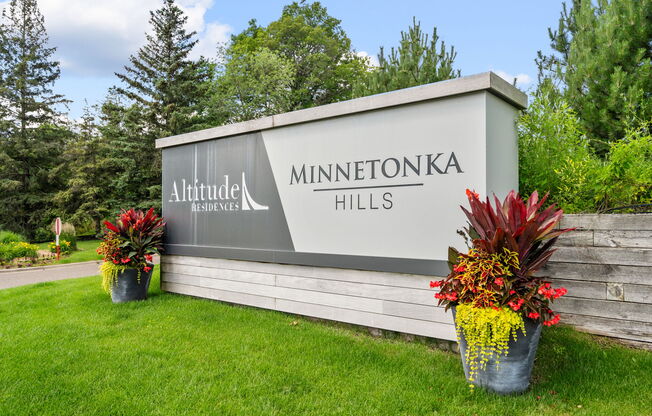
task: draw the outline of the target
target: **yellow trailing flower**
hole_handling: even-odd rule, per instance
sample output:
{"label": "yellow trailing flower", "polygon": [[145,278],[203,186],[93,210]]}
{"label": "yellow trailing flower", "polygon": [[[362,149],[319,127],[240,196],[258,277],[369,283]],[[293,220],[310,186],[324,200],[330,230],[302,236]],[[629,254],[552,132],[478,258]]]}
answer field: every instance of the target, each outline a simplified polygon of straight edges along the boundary
{"label": "yellow trailing flower", "polygon": [[126,269],[127,269],[127,266],[121,265],[117,265],[113,263],[109,262],[103,262],[100,266],[100,272],[102,276],[102,287],[105,291],[105,292],[110,294],[113,286],[117,285],[118,275]]}
{"label": "yellow trailing flower", "polygon": [[485,370],[488,361],[493,356],[498,366],[500,356],[507,356],[510,338],[517,339],[519,329],[525,335],[525,325],[521,315],[506,307],[498,308],[478,308],[468,304],[461,304],[456,307],[456,330],[459,343],[463,334],[467,344],[466,355],[465,359],[469,368],[469,381],[474,381],[479,370]]}

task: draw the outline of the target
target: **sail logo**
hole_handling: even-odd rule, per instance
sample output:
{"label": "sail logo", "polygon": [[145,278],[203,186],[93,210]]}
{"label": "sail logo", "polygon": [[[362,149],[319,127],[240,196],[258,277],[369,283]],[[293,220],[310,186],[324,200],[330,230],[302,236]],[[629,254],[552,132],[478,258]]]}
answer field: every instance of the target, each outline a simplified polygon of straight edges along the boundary
{"label": "sail logo", "polygon": [[196,178],[192,181],[187,181],[184,177],[178,184],[177,180],[173,180],[169,201],[171,203],[191,203],[191,212],[222,212],[245,211],[265,211],[269,210],[269,206],[256,202],[252,196],[247,185],[245,172],[242,172],[240,182],[231,182],[229,175],[223,175],[221,184],[206,184],[200,181]]}

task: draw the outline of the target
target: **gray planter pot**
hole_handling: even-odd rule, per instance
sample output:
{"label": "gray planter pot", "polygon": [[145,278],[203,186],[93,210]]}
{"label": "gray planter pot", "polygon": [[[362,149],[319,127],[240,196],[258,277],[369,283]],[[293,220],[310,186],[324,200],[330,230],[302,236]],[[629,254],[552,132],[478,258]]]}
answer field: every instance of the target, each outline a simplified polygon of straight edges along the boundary
{"label": "gray planter pot", "polygon": [[134,268],[129,268],[118,274],[117,283],[112,287],[111,294],[113,303],[120,303],[139,300],[143,300],[147,299],[147,294],[152,274],[153,271],[153,265],[149,265],[152,269],[148,272],[141,270],[140,275],[138,279],[138,270]]}
{"label": "gray planter pot", "polygon": [[[524,392],[528,387],[543,324],[524,317],[526,336],[519,331],[517,340],[510,340],[507,355],[499,357],[497,366],[495,357],[491,357],[487,363],[485,370],[480,370],[472,383],[499,394],[516,394]],[[469,379],[469,369],[465,358],[466,356],[467,345],[463,332],[459,340],[460,352],[466,378]],[[453,317],[456,318],[456,310],[453,306]]]}

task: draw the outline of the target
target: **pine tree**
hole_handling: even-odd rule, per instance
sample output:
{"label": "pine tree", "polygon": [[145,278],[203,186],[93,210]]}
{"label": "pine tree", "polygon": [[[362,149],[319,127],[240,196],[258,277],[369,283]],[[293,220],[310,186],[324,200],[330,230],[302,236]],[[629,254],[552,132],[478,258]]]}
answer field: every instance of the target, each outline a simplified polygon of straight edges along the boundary
{"label": "pine tree", "polygon": [[111,170],[104,166],[102,155],[106,154],[107,150],[106,139],[100,134],[95,116],[88,107],[86,107],[73,139],[68,142],[63,157],[68,172],[65,187],[56,194],[54,200],[69,221],[79,224],[91,224],[98,235],[101,230],[101,220],[107,217],[111,210],[107,203],[106,191]]}
{"label": "pine tree", "polygon": [[0,201],[0,225],[32,236],[37,228],[48,223],[54,214],[50,201],[53,194],[60,185],[61,178],[57,175],[60,164],[61,149],[69,133],[65,126],[59,119],[60,113],[56,107],[67,102],[64,97],[53,92],[52,87],[60,74],[59,63],[52,58],[56,48],[48,47],[48,40],[43,17],[38,8],[36,0],[13,0],[3,12],[0,27],[0,100],[2,104],[0,131],[0,192],[4,193]]}
{"label": "pine tree", "polygon": [[548,55],[539,52],[537,60],[540,82],[548,78],[557,85],[566,100],[578,115],[597,152],[604,153],[608,147],[606,142],[618,140],[624,137],[626,129],[652,119],[652,0],[600,0],[596,2],[573,0],[570,9],[564,3],[557,30],[548,30],[553,53]]}
{"label": "pine tree", "polygon": [[354,96],[363,96],[392,91],[404,88],[460,77],[460,71],[453,68],[456,53],[454,47],[447,49],[443,41],[439,42],[436,26],[430,38],[420,29],[420,23],[413,17],[413,24],[409,27],[408,32],[401,32],[401,41],[397,49],[392,47],[389,56],[386,56],[382,46],[378,56],[379,66],[368,73],[366,77],[354,87]]}
{"label": "pine tree", "polygon": [[196,32],[187,32],[184,27],[188,18],[173,0],[165,0],[163,7],[150,13],[151,33],[146,34],[147,44],[140,48],[136,55],[130,57],[131,66],[125,66],[125,74],[115,73],[126,86],[116,88],[116,92],[141,106],[152,134],[160,137],[182,133],[193,129],[194,124],[200,122],[197,118],[198,111],[197,104],[205,94],[204,88],[209,75],[206,70],[208,66],[189,60],[189,54],[197,42],[194,38]]}

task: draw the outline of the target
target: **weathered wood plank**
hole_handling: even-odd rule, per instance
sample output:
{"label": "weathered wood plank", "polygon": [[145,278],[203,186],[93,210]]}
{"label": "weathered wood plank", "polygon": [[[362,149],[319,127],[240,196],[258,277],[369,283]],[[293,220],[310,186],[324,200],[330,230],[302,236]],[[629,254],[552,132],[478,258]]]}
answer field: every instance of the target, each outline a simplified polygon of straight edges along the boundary
{"label": "weathered wood plank", "polygon": [[652,323],[652,304],[621,302],[623,301],[599,300],[592,300],[567,297],[564,297],[557,300],[554,304],[552,309],[559,312],[600,317]]}
{"label": "weathered wood plank", "polygon": [[383,301],[383,314],[387,315],[403,317],[428,321],[439,322],[453,325],[452,313],[450,311],[446,313],[443,307],[428,306],[399,302],[387,301]]}
{"label": "weathered wood plank", "polygon": [[275,285],[275,275],[267,273],[245,271],[194,266],[184,264],[164,263],[160,266],[164,276],[167,273],[174,273],[212,278],[245,282],[267,285]]}
{"label": "weathered wood plank", "polygon": [[606,283],[598,282],[588,282],[575,280],[555,279],[550,279],[555,286],[565,287],[568,291],[568,296],[579,298],[606,300]]}
{"label": "weathered wood plank", "polygon": [[350,311],[326,306],[279,299],[277,302],[277,310],[285,312],[354,324],[383,329],[447,340],[455,340],[456,338],[454,326],[449,324],[377,314],[358,311]]}
{"label": "weathered wood plank", "polygon": [[552,260],[559,262],[586,263],[593,264],[607,264],[637,266],[652,266],[652,249],[628,248],[585,247],[559,247],[553,255]]}
{"label": "weathered wood plank", "polygon": [[437,303],[434,297],[435,292],[431,289],[426,290],[406,288],[399,288],[381,285],[375,285],[310,278],[306,278],[290,276],[277,275],[276,283],[278,286],[292,288],[317,291],[322,292],[343,294],[362,297],[387,300],[433,306]]}
{"label": "weathered wood plank", "polygon": [[269,309],[275,309],[275,299],[268,297],[251,295],[244,293],[239,293],[217,290],[204,287],[193,286],[185,284],[166,282],[162,282],[161,285],[162,290],[175,293],[216,300],[232,303],[245,305]]}
{"label": "weathered wood plank", "polygon": [[652,285],[652,267],[638,266],[609,265],[572,263],[566,263],[551,261],[548,265],[541,270],[540,274],[562,279],[603,282],[620,283],[628,283],[646,285]]}
{"label": "weathered wood plank", "polygon": [[632,302],[652,304],[652,286],[648,286],[632,284],[623,284],[624,300],[627,302]]}
{"label": "weathered wood plank", "polygon": [[557,241],[557,245],[562,246],[594,246],[594,230],[576,230],[561,235]]}
{"label": "weathered wood plank", "polygon": [[652,323],[641,322],[582,315],[567,313],[562,314],[562,322],[571,324],[575,326],[579,329],[594,334],[631,340],[639,341],[652,342]]}
{"label": "weathered wood plank", "polygon": [[455,340],[455,333],[453,323],[437,322],[353,310],[349,310],[323,305],[313,304],[283,299],[275,299],[202,287],[191,286],[177,283],[163,282],[162,289],[170,292],[234,303],[242,304],[296,314],[366,326],[441,339]]}
{"label": "weathered wood plank", "polygon": [[429,287],[429,281],[438,277],[419,275],[395,273],[319,267],[256,262],[222,259],[169,255],[165,255],[160,257],[163,264],[167,263],[182,264],[210,268],[228,269],[290,276],[307,277],[363,283],[421,289]]}
{"label": "weathered wood plank", "polygon": [[635,231],[619,231],[621,230],[609,231],[606,230],[602,231],[595,231],[594,238],[594,246],[613,247],[622,247],[645,248],[652,248],[652,231],[639,230]]}
{"label": "weathered wood plank", "polygon": [[598,230],[652,230],[652,214],[565,214],[560,224],[562,228],[567,228],[576,227],[581,229]]}

